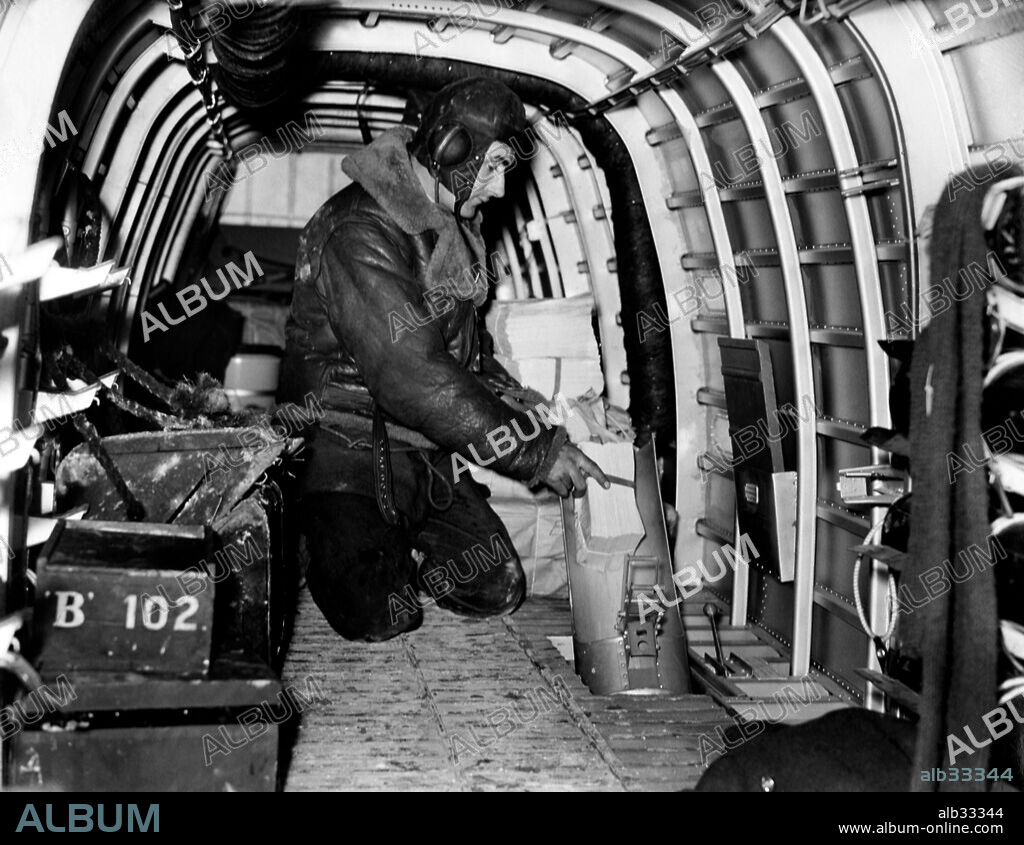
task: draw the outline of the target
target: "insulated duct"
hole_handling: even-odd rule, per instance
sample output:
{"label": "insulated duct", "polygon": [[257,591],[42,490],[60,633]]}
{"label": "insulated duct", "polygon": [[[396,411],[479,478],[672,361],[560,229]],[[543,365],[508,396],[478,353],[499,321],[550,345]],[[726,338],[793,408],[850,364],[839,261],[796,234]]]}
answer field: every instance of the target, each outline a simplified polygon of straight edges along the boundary
{"label": "insulated duct", "polygon": [[255,110],[268,109],[283,102],[292,92],[299,80],[288,70],[300,45],[303,18],[301,10],[290,6],[267,6],[260,8],[251,2],[252,9],[243,16],[240,10],[228,18],[227,26],[211,28],[213,49],[218,61],[216,79],[220,91],[227,101],[239,108]]}

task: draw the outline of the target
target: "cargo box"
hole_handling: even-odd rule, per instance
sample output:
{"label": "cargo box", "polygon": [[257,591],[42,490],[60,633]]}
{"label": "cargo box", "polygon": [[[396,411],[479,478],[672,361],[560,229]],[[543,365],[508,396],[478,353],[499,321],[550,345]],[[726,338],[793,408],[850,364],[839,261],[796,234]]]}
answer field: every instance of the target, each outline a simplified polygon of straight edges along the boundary
{"label": "cargo box", "polygon": [[211,534],[205,527],[145,523],[61,520],[39,555],[35,624],[37,663],[43,674],[56,674],[65,669],[204,675],[210,664],[215,584],[205,571],[186,571],[210,555]]}

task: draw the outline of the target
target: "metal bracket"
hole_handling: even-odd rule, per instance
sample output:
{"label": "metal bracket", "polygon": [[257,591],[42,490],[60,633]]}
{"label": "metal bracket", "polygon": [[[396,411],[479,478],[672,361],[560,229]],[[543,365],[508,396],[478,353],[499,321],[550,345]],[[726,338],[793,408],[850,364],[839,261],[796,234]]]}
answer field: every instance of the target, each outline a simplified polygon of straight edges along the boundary
{"label": "metal bracket", "polygon": [[[824,21],[840,22],[855,10],[871,1],[869,0],[785,0],[785,5],[791,10],[799,9],[798,19],[801,24],[806,25],[815,24]],[[816,7],[813,12],[809,7],[812,3]]]}
{"label": "metal bracket", "polygon": [[901,185],[901,180],[898,175],[898,159],[893,159],[863,163],[857,167],[841,170],[838,174],[842,198],[857,196],[876,190],[884,190]]}
{"label": "metal bracket", "polygon": [[[616,630],[622,635],[647,624],[640,603],[640,597],[644,596],[649,602],[654,602],[657,597],[654,589],[659,586],[658,575],[660,560],[655,556],[627,555],[623,573],[622,608],[617,615]],[[638,577],[642,574],[643,578]]]}
{"label": "metal bracket", "polygon": [[905,493],[907,486],[907,474],[887,464],[879,464],[843,469],[839,470],[839,481],[836,487],[846,505],[886,506],[893,503]]}
{"label": "metal bracket", "polygon": [[753,667],[742,658],[733,652],[729,653],[728,662],[732,671],[732,676],[736,677],[745,678],[753,677],[754,673]]}
{"label": "metal bracket", "polygon": [[655,658],[657,654],[656,640],[658,631],[658,624],[656,619],[648,619],[648,621],[642,622],[630,620],[626,626],[626,643],[627,659],[631,661],[636,658],[643,657]]}

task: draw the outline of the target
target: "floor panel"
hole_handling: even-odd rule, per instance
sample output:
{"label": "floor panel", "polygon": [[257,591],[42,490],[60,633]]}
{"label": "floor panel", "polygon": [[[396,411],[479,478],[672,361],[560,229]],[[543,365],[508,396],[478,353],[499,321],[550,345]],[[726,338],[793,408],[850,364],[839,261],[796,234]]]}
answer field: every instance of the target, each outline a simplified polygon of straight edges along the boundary
{"label": "floor panel", "polygon": [[485,790],[610,791],[690,788],[701,775],[700,738],[732,723],[724,709],[706,696],[592,696],[548,638],[571,634],[568,602],[545,599],[529,600],[514,616],[471,622],[435,608],[427,608],[421,629],[383,644],[349,643],[332,632],[304,590],[283,675],[286,683],[301,685],[312,676],[326,697],[306,709],[297,728],[283,786],[289,791],[332,790],[397,790],[476,791]]}

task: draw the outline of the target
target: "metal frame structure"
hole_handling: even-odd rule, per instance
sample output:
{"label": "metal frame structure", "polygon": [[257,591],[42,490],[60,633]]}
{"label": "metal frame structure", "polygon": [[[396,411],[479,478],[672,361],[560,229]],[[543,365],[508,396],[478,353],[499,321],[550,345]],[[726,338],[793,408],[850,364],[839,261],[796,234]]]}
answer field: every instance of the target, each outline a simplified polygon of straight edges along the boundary
{"label": "metal frame structure", "polygon": [[[888,336],[884,312],[907,300],[917,310],[916,276],[927,273],[926,240],[913,232],[947,177],[985,153],[985,141],[974,138],[953,54],[1000,34],[988,24],[948,40],[923,2],[838,4],[820,22],[801,26],[790,3],[750,2],[745,13],[711,31],[698,26],[697,1],[670,4],[608,0],[581,16],[558,1],[492,5],[468,28],[454,0],[415,5],[389,0],[349,0],[320,15],[311,50],[416,55],[424,37],[439,42],[437,56],[544,77],[587,100],[589,113],[601,115],[622,139],[638,176],[668,302],[687,295],[702,270],[717,269],[723,281],[722,306],[703,301],[699,312],[669,324],[676,403],[676,502],[681,528],[674,553],[677,568],[736,540],[739,528],[707,517],[735,509],[726,483],[703,486],[700,467],[712,449],[726,403],[716,381],[716,336],[767,339],[790,359],[786,377],[794,400],[807,396],[822,413],[796,423],[794,467],[799,472],[796,577],[792,588],[740,567],[720,592],[731,597],[732,624],[757,624],[790,650],[790,674],[802,677],[815,666],[850,684],[849,665],[873,661],[873,649],[859,630],[848,593],[852,560],[835,551],[858,540],[877,516],[844,509],[828,484],[859,448],[875,464],[885,456],[857,444],[866,426],[887,424],[888,364],[876,342]],[[96,181],[118,238],[103,242],[103,255],[132,266],[132,288],[105,294],[125,348],[134,319],[159,283],[178,274],[192,227],[217,215],[223,196],[207,202],[200,186],[221,160],[222,150],[212,142],[203,102],[179,56],[167,51],[170,13],[159,0],[136,3],[94,52],[105,72],[76,82],[30,45],[44,39],[56,55],[67,55],[90,13],[118,8],[107,0],[67,8],[57,0],[8,7],[0,23],[5,88],[32,92],[21,109],[7,109],[14,133],[39,126],[66,105],[81,133],[73,143],[87,152],[78,168]],[[564,130],[530,162],[532,181],[515,225],[500,238],[518,296],[541,291],[533,254],[517,242],[528,226],[536,236],[554,294],[592,290],[597,303],[606,384],[611,401],[624,405],[628,395],[609,193],[603,176],[575,130]],[[762,157],[746,182],[722,185],[704,176],[740,149],[771,149],[773,126],[802,102],[824,131],[795,150]],[[54,159],[45,157],[13,179],[0,213],[3,250],[21,250],[36,237],[29,223],[44,166]],[[335,84],[311,94],[306,104],[328,123],[325,148],[357,145],[358,86]],[[35,295],[26,287],[0,291],[0,316],[9,351],[17,349]],[[18,360],[10,351],[0,359],[0,420],[23,419],[27,410]],[[817,202],[840,208],[848,239],[838,243],[809,242]],[[844,362],[856,362],[865,375],[850,386],[845,406],[832,409],[826,381]],[[884,624],[886,567],[876,562],[870,580],[870,618],[877,631]],[[856,122],[867,119],[866,103],[878,111],[888,154],[877,161]],[[228,108],[222,120],[236,150],[257,138],[245,115]],[[814,309],[830,297],[852,301],[845,321],[819,320]],[[14,479],[3,485],[0,519],[18,545],[12,510]],[[742,289],[728,282],[746,265],[771,270]],[[786,306],[767,319],[764,306],[779,292]],[[781,607],[791,600],[791,612],[766,616],[765,602]],[[815,636],[838,619],[843,636]],[[660,55],[667,38],[679,46],[679,56]],[[916,34],[926,45],[915,53],[905,46]],[[826,291],[816,272],[835,272]],[[394,119],[381,111],[376,126]]]}

